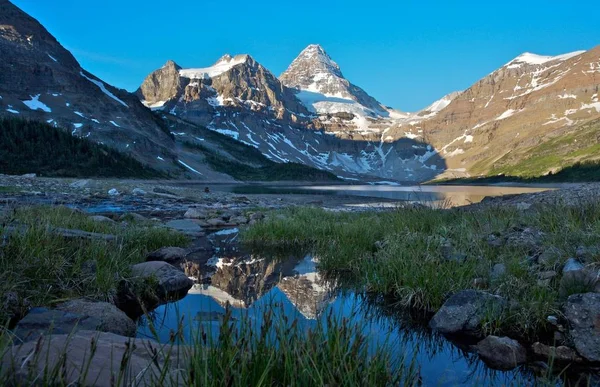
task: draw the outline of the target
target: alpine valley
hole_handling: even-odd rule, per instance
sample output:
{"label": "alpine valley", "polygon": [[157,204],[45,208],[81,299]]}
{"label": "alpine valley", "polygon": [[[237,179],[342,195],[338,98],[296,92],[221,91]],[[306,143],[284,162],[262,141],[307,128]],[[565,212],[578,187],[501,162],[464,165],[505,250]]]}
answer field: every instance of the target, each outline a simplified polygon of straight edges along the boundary
{"label": "alpine valley", "polygon": [[320,45],[307,46],[278,78],[250,55],[223,56],[209,67],[183,68],[173,60],[149,74],[134,94],[108,84],[82,68],[74,57],[42,26],[7,0],[0,1],[0,115],[41,121],[121,151],[158,170],[178,176],[209,180],[243,180],[245,176],[233,174],[223,163],[237,163],[249,168],[261,168],[284,163],[304,164],[307,179],[327,177],[366,181],[422,182],[434,179],[503,173],[517,175],[542,175],[578,162],[600,158],[600,47],[552,57],[524,53],[464,90],[448,94],[419,112],[407,113],[383,105],[365,91],[345,78],[339,66]]}

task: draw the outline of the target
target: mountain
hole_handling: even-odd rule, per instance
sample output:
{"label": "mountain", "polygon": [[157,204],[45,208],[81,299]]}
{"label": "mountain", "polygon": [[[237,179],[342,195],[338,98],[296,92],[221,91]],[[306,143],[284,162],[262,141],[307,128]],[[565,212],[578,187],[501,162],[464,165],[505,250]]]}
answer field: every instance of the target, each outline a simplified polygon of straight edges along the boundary
{"label": "mountain", "polygon": [[[192,124],[172,115],[158,115],[143,105],[136,95],[112,86],[82,68],[75,58],[37,21],[6,0],[0,0],[0,113],[0,117],[22,118],[43,122],[64,130],[72,135],[111,147],[173,177],[223,181],[263,179],[273,177],[284,179],[335,179],[335,175],[294,164],[280,165],[268,159],[254,149],[200,126]],[[223,58],[218,67],[227,67],[238,61],[247,62],[246,73],[230,72],[229,76],[238,77],[240,90],[219,89],[223,96],[252,94],[252,87],[266,91],[257,99],[265,106],[294,107],[295,98],[292,93],[285,94],[277,78],[264,79],[265,84],[254,84],[256,74],[267,71],[260,68],[248,57],[238,58]],[[188,100],[193,101],[195,94],[204,93],[214,94],[208,89],[181,83],[176,63],[168,62],[143,89],[151,94],[152,83],[161,85],[160,94],[150,96],[156,100],[168,99],[186,86]],[[190,144],[179,134],[185,131],[199,144]],[[301,112],[309,113],[298,104],[296,108]],[[276,101],[275,94],[284,101]],[[271,83],[279,90],[270,89]],[[212,104],[220,103],[215,97]],[[213,85],[219,88],[219,82]]]}
{"label": "mountain", "polygon": [[[319,46],[309,46],[289,69],[283,79],[302,81],[301,71],[309,72],[313,64],[321,74],[317,78],[322,79],[329,73],[336,84],[314,86],[313,91],[322,86],[325,93],[337,93],[339,101],[327,102],[332,108],[323,113],[317,111],[322,104],[309,105],[306,101],[306,93],[319,94],[301,90],[303,83],[290,88],[249,55],[224,56],[208,67],[196,68],[183,68],[172,61],[148,75],[136,93],[145,105],[166,115],[170,114],[226,135],[255,148],[272,161],[282,163],[297,162],[328,171],[347,179],[389,179],[422,181],[433,177],[445,166],[428,145],[409,137],[391,141],[385,135],[386,129],[394,125],[392,114],[398,114],[380,104],[360,89],[344,79],[339,68]],[[197,142],[196,136],[184,131],[175,134],[188,142]],[[314,75],[309,82],[309,86],[315,82]]]}
{"label": "mountain", "polygon": [[[563,156],[534,161],[537,165],[532,165],[537,154],[543,150],[543,145],[558,138],[569,138],[584,130],[589,131],[589,123],[600,118],[600,104],[598,99],[600,84],[600,46],[588,51],[579,51],[554,57],[524,53],[477,82],[459,95],[433,117],[423,120],[412,128],[423,131],[425,137],[448,165],[447,176],[506,173],[527,174],[544,174],[561,166],[561,159],[567,158],[573,162],[597,158],[598,138],[594,138],[583,147],[574,138],[563,150]],[[390,131],[392,136],[399,136],[405,133],[407,125],[401,124]]]}
{"label": "mountain", "polygon": [[[133,95],[109,85],[83,69],[72,55],[38,22],[6,0],[0,0],[0,99],[0,111],[2,115],[34,119],[67,129],[75,135],[108,145],[122,151],[126,151],[145,163],[155,163],[157,155],[166,159],[175,157],[167,144],[173,143],[169,136],[155,121],[153,116]],[[174,168],[165,166],[166,171]]]}

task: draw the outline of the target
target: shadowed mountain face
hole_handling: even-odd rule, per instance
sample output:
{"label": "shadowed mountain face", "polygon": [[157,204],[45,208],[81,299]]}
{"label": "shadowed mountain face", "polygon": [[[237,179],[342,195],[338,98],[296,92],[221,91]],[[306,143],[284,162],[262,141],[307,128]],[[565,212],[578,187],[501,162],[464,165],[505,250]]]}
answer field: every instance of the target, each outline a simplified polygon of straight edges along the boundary
{"label": "shadowed mountain face", "polygon": [[172,140],[156,123],[152,114],[130,93],[110,86],[83,69],[72,55],[39,23],[6,0],[0,0],[0,97],[0,114],[40,120],[67,129],[75,135],[82,136],[132,154],[137,158],[147,163],[154,163],[157,156],[172,158]]}

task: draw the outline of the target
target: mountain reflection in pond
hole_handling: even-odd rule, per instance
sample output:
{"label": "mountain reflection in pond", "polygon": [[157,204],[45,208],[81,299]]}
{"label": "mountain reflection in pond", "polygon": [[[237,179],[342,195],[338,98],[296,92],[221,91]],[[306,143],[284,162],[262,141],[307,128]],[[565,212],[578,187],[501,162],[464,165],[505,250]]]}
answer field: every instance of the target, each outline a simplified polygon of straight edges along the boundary
{"label": "mountain reflection in pond", "polygon": [[[307,329],[315,326],[320,322],[327,325],[327,317],[345,318],[352,324],[357,324],[369,339],[370,349],[389,345],[394,351],[394,359],[412,359],[413,354],[424,385],[502,385],[531,384],[535,381],[532,371],[526,367],[507,372],[494,371],[486,367],[477,356],[462,349],[441,336],[432,333],[427,326],[427,319],[413,317],[399,313],[400,309],[368,296],[345,289],[344,281],[327,279],[317,271],[318,260],[311,255],[290,255],[285,259],[267,258],[268,254],[245,254],[236,247],[223,245],[212,258],[196,264],[194,272],[198,282],[185,298],[177,302],[161,306],[151,314],[152,323],[159,340],[166,343],[171,339],[171,331],[176,331],[182,322],[185,341],[190,342],[190,336],[195,335],[201,330],[216,338],[227,307],[231,308],[232,324],[239,324],[250,321],[259,330],[266,310],[271,310],[275,321],[282,319],[290,322],[296,320],[301,328]],[[139,337],[155,337],[148,326],[148,320],[142,320],[138,332]],[[228,233],[210,235],[226,244],[236,237]]]}

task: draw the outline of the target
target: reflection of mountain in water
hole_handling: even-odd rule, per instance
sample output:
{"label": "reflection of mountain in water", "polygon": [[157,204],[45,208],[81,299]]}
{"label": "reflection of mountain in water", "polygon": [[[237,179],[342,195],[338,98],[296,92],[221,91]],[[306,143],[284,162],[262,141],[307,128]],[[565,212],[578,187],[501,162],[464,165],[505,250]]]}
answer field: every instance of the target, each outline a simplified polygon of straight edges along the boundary
{"label": "reflection of mountain in water", "polygon": [[328,291],[328,286],[318,274],[316,268],[316,260],[312,255],[308,255],[294,268],[295,276],[284,277],[277,286],[303,315],[308,319],[316,319],[319,314],[331,300],[331,292]]}
{"label": "reflection of mountain in water", "polygon": [[235,257],[214,257],[208,261],[207,267],[214,271],[210,277],[210,285],[204,284],[197,284],[190,290],[190,294],[200,294],[209,296],[223,306],[228,303],[237,308],[248,308],[271,290],[276,287],[283,293],[302,315],[309,319],[316,319],[319,313],[330,300],[331,296],[327,285],[320,277],[316,269],[316,259],[309,254],[302,258],[294,257],[284,260],[266,259],[256,255],[242,255]]}

